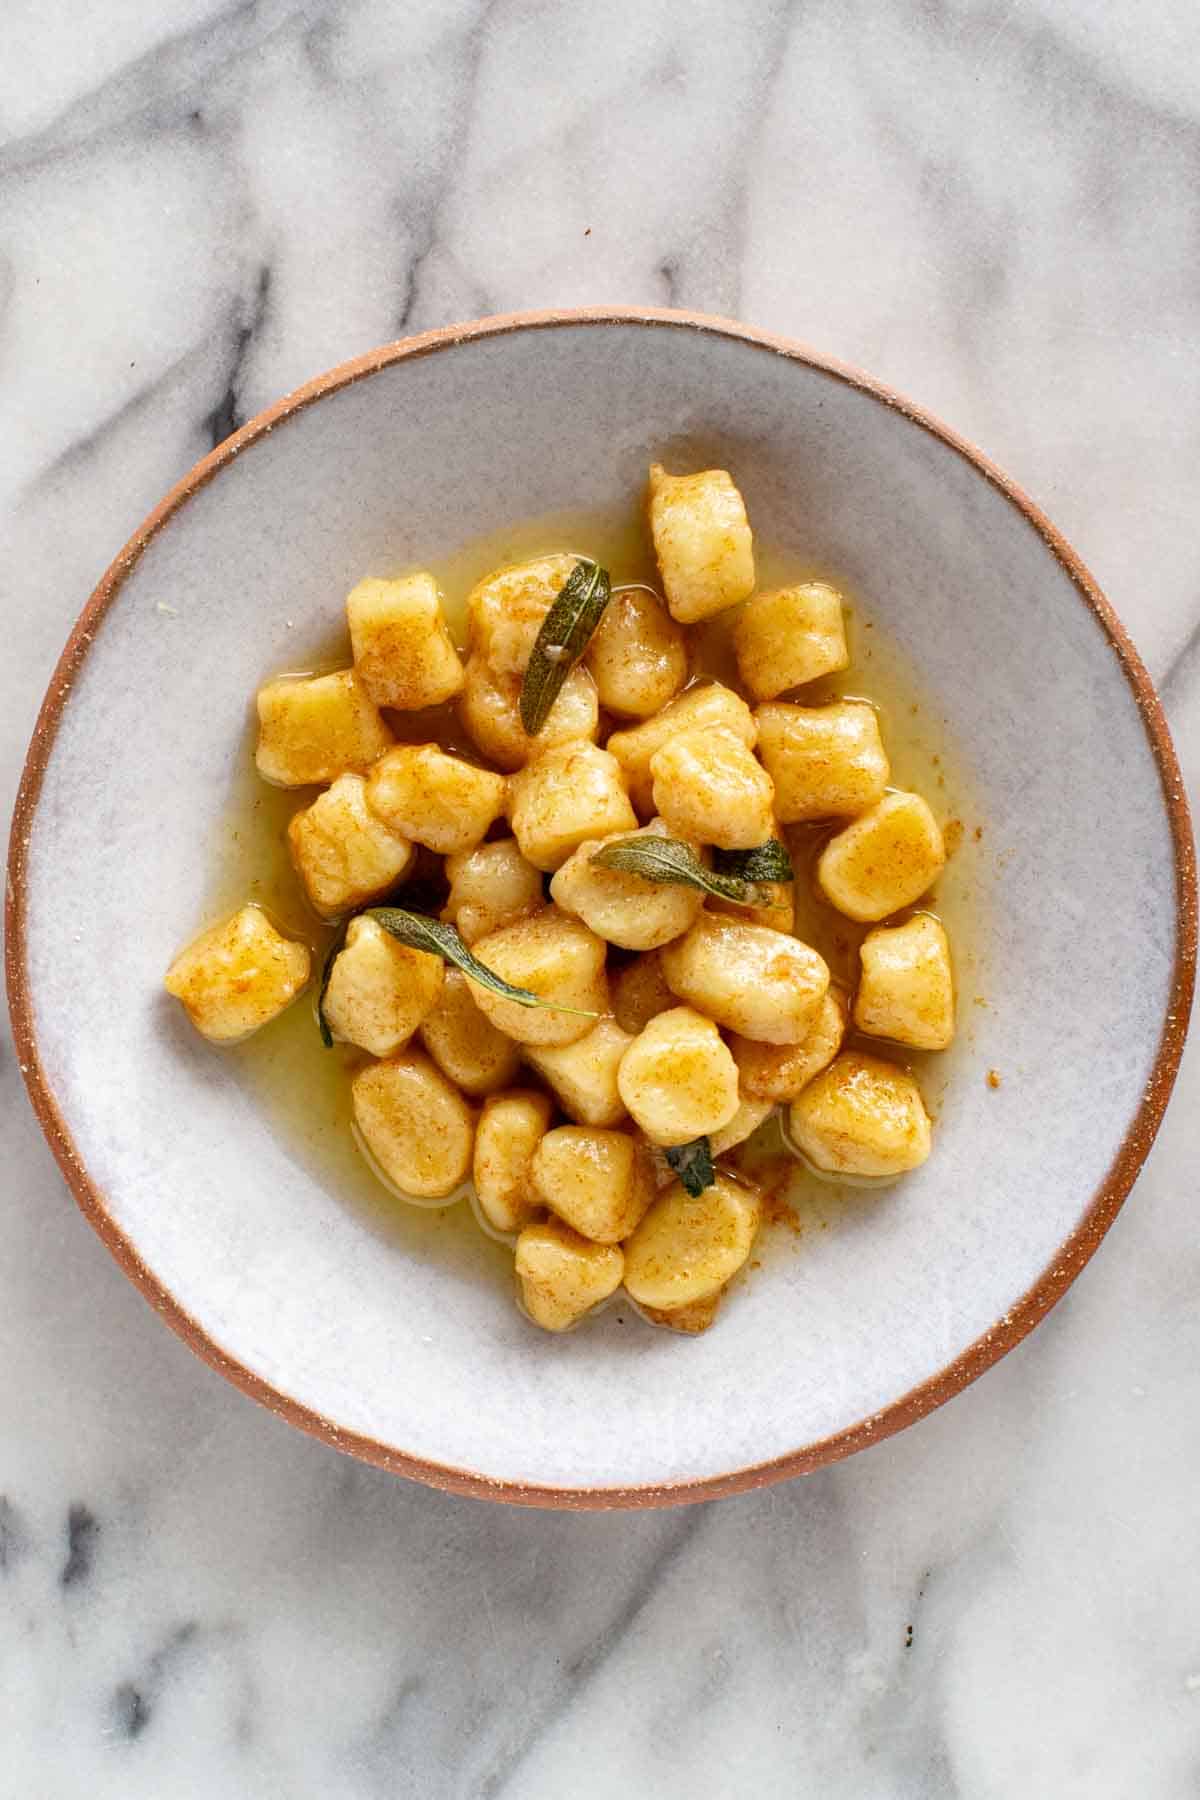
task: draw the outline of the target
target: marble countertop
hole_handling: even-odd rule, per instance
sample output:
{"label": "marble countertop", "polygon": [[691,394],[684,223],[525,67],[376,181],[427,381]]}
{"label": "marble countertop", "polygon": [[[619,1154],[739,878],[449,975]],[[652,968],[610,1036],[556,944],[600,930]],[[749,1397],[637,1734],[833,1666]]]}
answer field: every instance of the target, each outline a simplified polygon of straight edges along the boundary
{"label": "marble countertop", "polygon": [[[1187,774],[1200,770],[1200,557],[1195,526],[1200,424],[1200,16],[1191,0],[1104,7],[1080,0],[342,0],[108,0],[94,8],[9,0],[0,65],[0,607],[0,785],[7,806],[38,701],[67,628],[111,555],[163,490],[236,424],[316,371],[400,334],[496,310],[605,301],[686,306],[743,317],[861,364],[939,413],[1011,472],[1071,537],[1124,617],[1162,690]],[[1200,1470],[1200,1257],[1195,1246],[1200,1057],[1193,1051],[1150,1163],[1099,1255],[1045,1325],[974,1387],[915,1429],[845,1464],[756,1495],[670,1513],[566,1517],[448,1498],[348,1461],[278,1422],[226,1385],[162,1328],[78,1215],[25,1104],[8,1038],[0,1047],[5,1177],[0,1186],[0,1800],[369,1800],[373,1797],[812,1796],[824,1800],[1193,1800],[1200,1788],[1200,1571],[1194,1522]]]}

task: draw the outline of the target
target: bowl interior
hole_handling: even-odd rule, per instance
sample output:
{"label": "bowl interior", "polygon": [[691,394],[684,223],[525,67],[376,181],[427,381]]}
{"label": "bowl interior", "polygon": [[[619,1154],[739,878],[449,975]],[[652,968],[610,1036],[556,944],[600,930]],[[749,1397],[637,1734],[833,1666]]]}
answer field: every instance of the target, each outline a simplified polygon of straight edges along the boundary
{"label": "bowl interior", "polygon": [[[41,1061],[78,1153],[119,1228],[153,1276],[229,1359],[337,1427],[421,1459],[502,1482],[585,1489],[702,1481],[794,1452],[877,1414],[934,1377],[1002,1319],[1052,1263],[1116,1161],[1151,1075],[1173,980],[1177,924],[1174,859],[1160,776],[1134,695],[1102,626],[1030,520],[960,452],[876,396],[823,369],[733,336],[632,322],[525,328],[393,362],[289,415],[190,496],[135,560],[77,676],[50,758],[28,852],[28,975]],[[211,872],[206,848],[226,809],[254,685],[324,633],[357,578],[445,558],[468,538],[544,511],[627,503],[663,449],[734,468],[761,537],[842,578],[912,657],[972,778],[984,832],[981,982],[961,1000],[972,1030],[942,1103],[934,1158],[912,1179],[855,1207],[762,1272],[705,1338],[630,1330],[611,1315],[565,1340],[538,1335],[466,1261],[398,1248],[321,1185],[216,1055],[191,1036],[159,992],[163,968],[200,916]]]}

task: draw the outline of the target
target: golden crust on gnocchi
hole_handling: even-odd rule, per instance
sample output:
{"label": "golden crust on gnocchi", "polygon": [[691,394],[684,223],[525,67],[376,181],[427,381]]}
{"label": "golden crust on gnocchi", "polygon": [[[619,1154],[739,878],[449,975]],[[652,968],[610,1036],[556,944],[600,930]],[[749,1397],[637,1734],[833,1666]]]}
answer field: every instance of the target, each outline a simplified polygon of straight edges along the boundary
{"label": "golden crust on gnocchi", "polygon": [[[303,1028],[338,1088],[362,1162],[399,1200],[439,1208],[469,1196],[478,1227],[508,1248],[520,1313],[541,1332],[567,1333],[610,1300],[683,1341],[708,1330],[735,1294],[764,1218],[784,1217],[790,1180],[881,1183],[920,1168],[933,1147],[920,1067],[954,1040],[954,965],[949,935],[928,898],[963,830],[939,825],[947,810],[939,759],[895,739],[898,715],[918,710],[872,682],[878,636],[838,587],[758,546],[735,477],[723,467],[650,470],[644,549],[604,529],[613,558],[567,549],[545,520],[506,535],[503,564],[486,573],[476,545],[454,567],[362,576],[345,598],[349,666],[266,681],[257,689],[257,772],[274,787],[267,866],[246,877],[251,900],[176,955],[164,985],[213,1045],[234,1044],[278,1020],[318,968],[314,1023],[300,1007],[266,1036],[268,1046]],[[904,780],[919,770],[928,795],[892,787],[892,755]]]}

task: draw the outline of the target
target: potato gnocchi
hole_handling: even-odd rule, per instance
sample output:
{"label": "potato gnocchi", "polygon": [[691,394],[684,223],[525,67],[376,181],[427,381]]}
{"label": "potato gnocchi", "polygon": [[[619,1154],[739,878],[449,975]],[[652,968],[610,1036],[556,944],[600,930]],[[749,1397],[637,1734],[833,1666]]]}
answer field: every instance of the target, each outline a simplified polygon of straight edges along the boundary
{"label": "potato gnocchi", "polygon": [[164,983],[208,1041],[230,1046],[269,1025],[307,988],[315,992],[317,1023],[345,1078],[355,1140],[369,1168],[399,1200],[436,1208],[469,1195],[479,1226],[511,1254],[517,1306],[532,1326],[562,1334],[622,1294],[647,1324],[689,1338],[712,1328],[771,1208],[768,1175],[782,1157],[827,1180],[880,1183],[917,1169],[932,1152],[933,1127],[916,1066],[953,1042],[956,998],[951,945],[934,896],[951,840],[927,795],[893,785],[888,725],[853,672],[857,635],[842,593],[826,578],[768,582],[741,492],[726,469],[673,472],[652,465],[644,520],[658,576],[615,585],[596,560],[556,543],[476,579],[461,617],[434,570],[362,578],[344,600],[350,655],[343,666],[268,679],[257,693],[259,775],[290,795],[285,844],[310,927],[289,930],[256,898],[213,925],[175,957]]}

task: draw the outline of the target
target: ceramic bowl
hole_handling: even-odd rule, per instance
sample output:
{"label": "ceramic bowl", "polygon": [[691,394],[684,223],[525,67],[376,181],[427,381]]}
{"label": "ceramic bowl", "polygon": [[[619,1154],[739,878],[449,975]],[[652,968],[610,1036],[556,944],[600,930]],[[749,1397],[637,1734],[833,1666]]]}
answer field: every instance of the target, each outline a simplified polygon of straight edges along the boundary
{"label": "ceramic bowl", "polygon": [[[43,1127],[83,1210],[131,1278],[191,1347],[269,1408],[344,1450],[437,1485],[517,1502],[582,1506],[665,1504],[726,1493],[810,1469],[907,1425],[971,1381],[1045,1314],[1098,1245],[1145,1157],[1169,1094],[1186,1026],[1196,934],[1186,801],[1159,705],[1128,638],[1072,551],[1012,483],[942,425],[859,373],[739,326],[678,314],[598,311],[489,320],[392,345],[321,378],[243,428],[182,480],[119,555],[84,611],[51,684],[24,772],[10,862],[9,974],[19,1053]],[[429,1255],[408,1255],[327,1189],[160,994],[163,969],[197,921],[253,685],[325,632],[360,574],[441,560],[470,536],[556,509],[628,504],[664,444],[736,469],[758,536],[844,578],[918,667],[972,781],[984,836],[982,997],[941,1105],[936,1153],[920,1172],[799,1243],[748,1284],[708,1335],[689,1341],[606,1314],[566,1339],[539,1335],[493,1286]]]}

